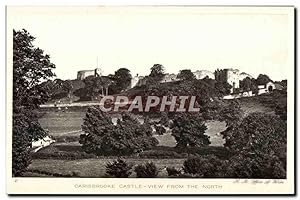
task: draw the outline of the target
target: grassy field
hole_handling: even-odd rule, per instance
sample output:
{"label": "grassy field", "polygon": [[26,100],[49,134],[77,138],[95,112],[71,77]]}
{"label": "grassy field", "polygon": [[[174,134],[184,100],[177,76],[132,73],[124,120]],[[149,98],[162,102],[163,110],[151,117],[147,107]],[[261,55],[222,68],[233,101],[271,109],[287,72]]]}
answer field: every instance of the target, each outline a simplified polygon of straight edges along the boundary
{"label": "grassy field", "polygon": [[[53,109],[44,110],[39,120],[40,123],[44,129],[48,130],[50,135],[54,137],[57,141],[61,142],[70,141],[78,141],[79,136],[82,132],[81,127],[85,113],[86,108],[69,108],[67,111],[64,107],[61,111],[51,108]],[[207,121],[206,123],[207,127],[206,134],[210,136],[211,146],[221,146],[225,143],[220,133],[221,131],[225,130],[226,126],[225,122],[215,121]],[[246,115],[253,112],[261,112],[274,114],[273,109],[269,107],[264,105],[260,102],[258,98],[241,98],[240,100],[242,109]],[[167,133],[162,136],[159,135],[155,136],[159,141],[161,146],[168,146],[172,147],[176,145],[175,139],[171,136],[171,132],[167,130]],[[116,118],[113,119],[116,120]]]}
{"label": "grassy field", "polygon": [[[75,173],[81,177],[105,177],[105,167],[108,162],[111,162],[115,159],[106,159],[103,158],[99,159],[87,159],[67,160],[63,160],[41,159],[34,159],[32,163],[29,168],[30,173],[35,173],[30,171],[39,170],[43,171],[43,173],[58,173],[65,175]],[[167,177],[166,171],[162,169],[167,166],[172,166],[176,168],[181,168],[184,161],[184,159],[141,159],[127,158],[126,161],[134,165],[141,164],[148,162],[154,162],[160,171],[159,177]],[[133,172],[132,177],[135,177],[135,174]]]}
{"label": "grassy field", "polygon": [[[74,137],[73,138],[77,139],[82,132],[81,127],[85,113],[84,111],[59,111],[51,110],[43,114],[39,121],[43,128],[49,131],[49,135],[53,136],[56,139],[65,138],[69,137],[70,138]],[[211,144],[213,146],[223,146],[224,141],[219,133],[224,130],[225,130],[226,126],[225,122],[215,121],[207,121],[206,124],[208,128],[205,133],[210,136]],[[175,146],[176,142],[170,131],[163,135],[159,135],[155,136],[159,141],[161,146]],[[116,118],[113,119],[116,120]]]}
{"label": "grassy field", "polygon": [[[39,120],[43,128],[48,130],[50,135],[54,137],[64,139],[47,147],[44,148],[34,155],[32,164],[29,167],[29,171],[24,175],[32,177],[38,176],[42,177],[57,173],[64,175],[76,174],[81,177],[105,177],[105,166],[107,162],[110,162],[116,158],[97,157],[83,152],[78,142],[78,138],[81,133],[81,126],[86,110],[81,108],[76,110],[72,109],[64,110],[50,109],[46,111],[44,110]],[[142,155],[139,158],[129,157],[125,160],[130,163],[139,164],[149,161],[153,162],[161,169],[167,166],[172,166],[177,168],[181,168],[184,161],[183,155],[182,152],[176,152],[174,147],[176,143],[170,131],[162,136],[159,135],[155,136],[159,141],[159,145],[162,146],[144,153],[145,159]],[[210,135],[211,147],[201,150],[201,152],[215,155],[220,154],[226,155],[228,154],[223,147],[224,141],[219,133],[224,130],[225,130],[226,126],[225,122],[215,121],[207,121],[206,124],[208,128],[205,134]],[[261,112],[274,114],[274,111],[269,107],[261,103],[258,98],[254,99],[250,98],[240,98],[241,106],[246,115],[253,112]],[[159,174],[159,177],[166,177],[166,171],[162,170]],[[72,142],[66,142],[65,139],[69,140],[68,137],[73,138]],[[161,158],[154,159],[157,155],[162,156]],[[173,157],[168,159],[163,156],[169,157],[167,156]],[[132,177],[136,176],[133,172]]]}

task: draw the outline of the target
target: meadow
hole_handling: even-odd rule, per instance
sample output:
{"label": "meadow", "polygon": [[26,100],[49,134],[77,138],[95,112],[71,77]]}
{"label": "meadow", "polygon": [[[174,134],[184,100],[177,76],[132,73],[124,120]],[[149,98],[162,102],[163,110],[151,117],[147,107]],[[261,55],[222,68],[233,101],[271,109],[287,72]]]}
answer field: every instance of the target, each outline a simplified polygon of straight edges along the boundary
{"label": "meadow", "polygon": [[[81,107],[79,108],[71,108],[59,110],[53,108],[49,109],[44,109],[40,111],[40,117],[39,121],[43,128],[49,131],[49,135],[53,137],[57,142],[40,150],[33,155],[33,159],[28,171],[25,175],[32,177],[36,176],[45,177],[53,176],[58,177],[69,177],[73,176],[84,177],[105,177],[105,167],[107,163],[112,161],[118,157],[98,157],[94,155],[83,152],[78,141],[81,133],[81,125],[87,108]],[[161,169],[170,166],[180,169],[184,161],[189,155],[203,155],[212,154],[225,159],[230,153],[223,147],[224,141],[220,132],[225,130],[226,126],[225,122],[215,121],[206,121],[207,129],[206,134],[210,136],[211,143],[209,147],[194,149],[189,149],[179,150],[175,148],[176,142],[169,129],[164,135],[154,135],[159,141],[158,147],[142,152],[139,156],[135,155],[126,157],[126,161],[135,165],[150,161],[155,163],[160,170],[159,177],[166,177],[166,171]],[[240,100],[242,109],[246,115],[253,112],[275,113],[271,108],[261,103],[259,100],[251,98],[244,98]],[[131,177],[135,176],[134,172]]]}

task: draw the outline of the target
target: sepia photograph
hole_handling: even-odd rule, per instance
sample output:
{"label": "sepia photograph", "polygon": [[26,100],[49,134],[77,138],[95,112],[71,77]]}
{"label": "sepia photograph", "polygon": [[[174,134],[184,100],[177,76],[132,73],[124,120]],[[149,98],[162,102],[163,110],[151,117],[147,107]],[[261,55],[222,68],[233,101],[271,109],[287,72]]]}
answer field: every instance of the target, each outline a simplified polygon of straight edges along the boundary
{"label": "sepia photograph", "polygon": [[261,7],[182,6],[7,6],[7,88],[7,193],[12,194],[230,194],[294,194],[295,114],[295,72],[294,49],[295,35],[294,22],[295,8],[291,6]]}

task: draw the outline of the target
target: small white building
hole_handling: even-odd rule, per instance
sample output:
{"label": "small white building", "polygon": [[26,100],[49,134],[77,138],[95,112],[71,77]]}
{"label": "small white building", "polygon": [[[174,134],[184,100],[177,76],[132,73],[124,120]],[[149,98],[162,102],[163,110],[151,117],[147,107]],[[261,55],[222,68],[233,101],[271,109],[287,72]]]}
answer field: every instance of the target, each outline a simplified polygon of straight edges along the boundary
{"label": "small white building", "polygon": [[254,96],[252,91],[251,90],[249,91],[245,91],[241,93],[242,97],[249,97]]}
{"label": "small white building", "polygon": [[56,141],[54,140],[48,136],[45,137],[39,140],[35,141],[32,142],[31,147],[33,148],[37,148],[41,147],[40,148],[48,146]]}
{"label": "small white building", "polygon": [[271,81],[269,82],[265,85],[258,85],[258,95],[262,95],[261,94],[272,92],[275,88],[276,90],[275,84]]}

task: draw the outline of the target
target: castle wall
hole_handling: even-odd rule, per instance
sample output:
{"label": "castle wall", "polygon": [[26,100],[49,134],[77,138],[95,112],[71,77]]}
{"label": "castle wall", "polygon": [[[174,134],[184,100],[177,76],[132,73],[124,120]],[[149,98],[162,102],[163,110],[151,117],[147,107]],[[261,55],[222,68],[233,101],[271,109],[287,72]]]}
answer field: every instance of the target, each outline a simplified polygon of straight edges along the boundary
{"label": "castle wall", "polygon": [[94,75],[95,75],[95,70],[86,70],[82,71],[78,71],[77,75],[77,79],[80,80],[82,80],[89,76]]}
{"label": "castle wall", "polygon": [[142,76],[136,76],[131,79],[131,84],[130,88],[132,88],[136,86],[140,86],[143,85],[143,81],[144,77]]}
{"label": "castle wall", "polygon": [[192,73],[196,76],[196,79],[202,79],[206,77],[207,76],[211,79],[215,79],[215,77],[214,73],[211,72],[206,70],[198,70]]}
{"label": "castle wall", "polygon": [[228,69],[227,72],[227,81],[232,87],[231,91],[232,93],[235,88],[239,88],[239,70],[235,69],[236,70],[232,69]]}
{"label": "castle wall", "polygon": [[221,82],[225,82],[229,83],[232,87],[231,89],[231,93],[235,92],[234,91],[234,89],[239,88],[239,84],[240,76],[239,70],[235,69],[223,69],[219,70],[219,69],[215,71],[215,80]]}
{"label": "castle wall", "polygon": [[177,75],[175,74],[166,74],[160,82],[162,83],[165,82],[171,82],[179,80],[177,79]]}
{"label": "castle wall", "polygon": [[78,71],[77,74],[77,80],[82,80],[89,76],[102,76],[103,71],[102,70],[101,68],[97,68],[93,70],[86,70]]}

